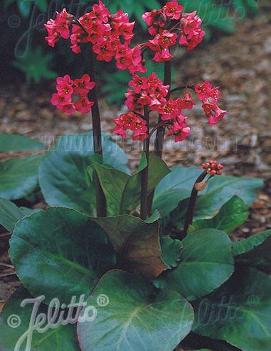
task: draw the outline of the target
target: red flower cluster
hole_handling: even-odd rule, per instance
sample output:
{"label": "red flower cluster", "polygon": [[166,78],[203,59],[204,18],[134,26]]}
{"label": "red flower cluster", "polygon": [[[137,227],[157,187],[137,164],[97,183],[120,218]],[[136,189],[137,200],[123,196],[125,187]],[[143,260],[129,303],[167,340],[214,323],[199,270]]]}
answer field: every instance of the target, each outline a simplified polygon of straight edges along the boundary
{"label": "red flower cluster", "polygon": [[148,26],[148,31],[154,38],[145,44],[147,47],[155,53],[153,60],[157,62],[163,62],[171,60],[173,56],[170,52],[170,48],[176,45],[178,39],[178,41],[181,46],[186,46],[188,50],[192,50],[202,42],[205,34],[201,27],[202,22],[195,12],[191,13],[183,13],[183,6],[179,4],[177,0],[174,0],[167,3],[162,9],[149,12],[147,12],[143,15],[143,19]]}
{"label": "red flower cluster", "polygon": [[134,140],[138,140],[142,141],[146,139],[148,137],[146,121],[142,118],[138,116],[133,112],[128,112],[128,113],[120,115],[119,117],[115,119],[115,122],[116,126],[114,130],[114,133],[121,136],[122,138],[126,138],[127,137],[126,133],[128,129],[129,130],[133,132],[132,139]]}
{"label": "red flower cluster", "polygon": [[[116,125],[114,132],[122,137],[126,137],[125,131],[128,129],[135,131],[134,138],[141,140],[144,140],[147,136],[146,121],[140,116],[143,112],[145,106],[147,106],[150,111],[155,111],[159,113],[168,130],[168,136],[175,136],[175,141],[181,141],[190,135],[190,128],[186,126],[187,117],[183,114],[183,110],[188,109],[192,109],[194,105],[194,101],[189,93],[185,93],[184,98],[170,99],[168,97],[169,87],[163,85],[162,81],[157,77],[155,73],[153,73],[148,77],[141,77],[135,74],[129,84],[130,88],[126,96],[126,101],[125,103],[130,112],[117,118],[115,121]],[[134,124],[130,121],[134,118]]]}
{"label": "red flower cluster", "polygon": [[72,20],[73,16],[67,13],[66,9],[62,9],[64,10],[60,13],[57,12],[57,14],[55,20],[51,19],[45,25],[46,30],[47,28],[48,36],[45,38],[49,46],[54,47],[60,38],[67,39],[69,38],[70,34],[70,27]]}
{"label": "red flower cluster", "polygon": [[72,51],[77,54],[81,52],[80,43],[90,43],[93,51],[97,56],[97,60],[109,62],[115,59],[117,67],[121,70],[129,70],[132,74],[136,72],[145,73],[146,69],[143,64],[142,55],[140,46],[130,48],[130,43],[134,36],[134,22],[130,23],[128,15],[121,10],[112,15],[101,0],[99,3],[94,5],[91,11],[85,14],[78,20],[70,20],[74,17],[66,13],[65,9],[59,14],[55,20],[50,20],[45,26],[48,32],[47,42],[53,47],[60,37],[67,39],[70,37]]}
{"label": "red flower cluster", "polygon": [[206,163],[203,163],[201,167],[209,174],[213,176],[216,175],[222,175],[222,172],[224,168],[224,166],[216,161],[217,160],[211,160]]}
{"label": "red flower cluster", "polygon": [[227,112],[219,108],[217,104],[220,98],[220,92],[219,88],[213,86],[211,82],[207,81],[200,83],[195,86],[195,91],[198,97],[202,102],[202,107],[206,115],[209,119],[209,124],[212,125],[217,123],[224,118],[224,117],[227,113]]}
{"label": "red flower cluster", "polygon": [[157,111],[158,107],[159,106],[166,102],[166,97],[168,94],[169,86],[164,86],[162,82],[154,72],[148,77],[141,77],[135,74],[129,84],[130,88],[126,94],[126,99],[125,103],[129,110],[138,112],[143,114],[144,106],[148,106],[151,111]]}
{"label": "red flower cluster", "polygon": [[51,101],[51,103],[64,113],[71,114],[77,111],[83,113],[88,113],[93,105],[93,102],[88,99],[89,91],[95,87],[95,83],[91,79],[89,75],[85,74],[79,79],[72,80],[70,76],[66,75],[63,77],[58,77],[56,81],[57,83],[56,87],[57,93],[53,94]]}
{"label": "red flower cluster", "polygon": [[196,47],[203,41],[205,34],[201,27],[202,23],[202,21],[195,11],[191,13],[183,14],[181,21],[181,34],[179,39],[179,43],[181,46],[185,46],[189,49],[187,50],[192,50]]}

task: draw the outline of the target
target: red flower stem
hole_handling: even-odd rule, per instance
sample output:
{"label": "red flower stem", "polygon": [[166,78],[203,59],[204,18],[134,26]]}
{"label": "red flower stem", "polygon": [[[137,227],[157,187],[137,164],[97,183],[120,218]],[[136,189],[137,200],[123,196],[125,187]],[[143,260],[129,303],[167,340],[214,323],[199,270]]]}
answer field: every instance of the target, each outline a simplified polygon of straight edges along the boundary
{"label": "red flower stem", "polygon": [[[164,138],[165,132],[165,128],[166,127],[162,126],[157,129],[157,131],[155,143],[155,152],[158,157],[162,158],[163,150]],[[171,86],[171,63],[172,62],[169,61],[165,62],[164,75],[164,85],[168,85]],[[162,122],[161,115],[159,118],[158,124],[160,124]],[[169,98],[170,94],[170,86],[169,88],[169,93],[167,98]]]}
{"label": "red flower stem", "polygon": [[184,235],[183,239],[186,236],[190,225],[192,224],[194,215],[195,209],[198,193],[199,192],[196,187],[197,184],[203,181],[207,174],[207,173],[205,170],[197,179],[193,187],[189,201],[188,207],[185,219],[184,230]]}
{"label": "red flower stem", "polygon": [[[150,140],[148,137],[144,142],[143,146],[143,150],[146,156],[147,162],[147,167],[142,170],[141,175],[141,202],[140,215],[143,220],[144,220],[150,215],[148,203],[148,185],[149,165],[149,154]],[[149,111],[148,107],[144,107],[144,118],[147,123],[147,128],[149,133]]]}
{"label": "red flower stem", "polygon": [[[92,115],[93,137],[93,143],[94,153],[101,156],[103,159],[102,137],[101,128],[101,122],[99,106],[97,95],[96,85],[91,92],[91,98],[94,104],[92,108]],[[96,187],[96,201],[97,217],[106,217],[107,212],[106,209],[106,199],[99,180],[98,175],[94,171],[94,180]],[[93,53],[91,51],[90,58],[90,74],[93,81],[95,82],[94,58]]]}

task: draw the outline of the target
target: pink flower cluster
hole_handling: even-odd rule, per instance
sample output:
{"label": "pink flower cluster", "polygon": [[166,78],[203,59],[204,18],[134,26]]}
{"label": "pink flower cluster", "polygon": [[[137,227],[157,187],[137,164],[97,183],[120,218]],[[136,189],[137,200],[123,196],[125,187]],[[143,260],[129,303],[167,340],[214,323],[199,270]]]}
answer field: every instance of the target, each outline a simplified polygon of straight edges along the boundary
{"label": "pink flower cluster", "polygon": [[195,86],[195,91],[198,97],[202,102],[202,108],[209,120],[209,125],[213,125],[217,123],[224,118],[224,117],[227,113],[227,112],[221,109],[217,104],[220,98],[220,91],[218,87],[214,87],[211,82],[207,81],[200,83]]}
{"label": "pink flower cluster", "polygon": [[210,160],[209,162],[203,163],[201,167],[209,174],[213,176],[216,175],[222,175],[222,172],[224,168],[224,166],[216,161],[217,160]]}
{"label": "pink flower cluster", "polygon": [[[115,119],[116,127],[113,132],[126,138],[126,132],[128,129],[134,131],[133,138],[135,140],[145,140],[148,136],[146,125],[142,114],[145,106],[150,111],[154,111],[159,113],[164,124],[164,125],[168,130],[168,136],[174,136],[176,141],[181,141],[190,135],[190,128],[186,126],[187,118],[183,113],[183,110],[193,108],[194,104],[192,97],[189,93],[185,93],[184,98],[170,99],[168,98],[169,88],[168,86],[164,86],[161,80],[157,77],[155,73],[153,73],[148,77],[141,77],[135,74],[129,84],[130,88],[126,95],[126,101],[125,103],[129,110],[129,112]],[[130,122],[134,117],[135,123]]]}
{"label": "pink flower cluster", "polygon": [[85,74],[79,79],[72,80],[70,76],[66,75],[63,77],[58,77],[56,81],[56,88],[57,92],[52,96],[51,103],[64,113],[68,114],[72,114],[77,111],[83,113],[88,113],[91,109],[94,103],[88,99],[89,91],[95,87],[95,83],[91,79],[89,75]]}
{"label": "pink flower cluster", "polygon": [[60,38],[67,39],[70,37],[70,27],[72,22],[73,16],[67,13],[66,9],[62,9],[64,10],[60,13],[57,12],[55,20],[51,19],[45,25],[46,31],[47,29],[48,36],[45,38],[49,46],[54,47],[59,40]]}
{"label": "pink flower cluster", "polygon": [[170,51],[171,47],[175,46],[178,40],[180,45],[188,48],[188,50],[192,50],[201,43],[204,37],[205,33],[201,27],[203,21],[197,16],[196,12],[188,13],[183,13],[183,6],[179,4],[177,0],[173,0],[168,2],[162,9],[149,12],[146,12],[143,16],[143,20],[147,23],[149,33],[154,37],[145,44],[150,50],[154,52],[154,56],[153,60],[157,62],[163,62],[171,60],[173,56]]}
{"label": "pink flower cluster", "polygon": [[129,16],[121,10],[112,15],[101,0],[97,4],[93,5],[92,10],[76,20],[64,10],[57,14],[56,20],[50,20],[45,26],[48,32],[47,41],[50,46],[54,46],[60,37],[67,39],[70,38],[72,51],[77,54],[81,52],[80,43],[90,43],[93,51],[96,55],[97,59],[101,61],[111,62],[114,58],[116,61],[116,66],[121,70],[129,70],[132,74],[137,72],[141,73],[145,73],[146,69],[143,64],[142,55],[140,46],[130,47],[131,41],[135,35],[133,33],[135,22],[129,22]]}
{"label": "pink flower cluster", "polygon": [[127,138],[126,132],[129,130],[133,132],[132,139],[134,140],[138,140],[142,141],[146,139],[148,135],[147,124],[145,120],[137,115],[133,112],[128,112],[128,113],[120,115],[119,117],[115,119],[115,123],[116,125],[114,131],[115,134],[119,135],[123,138]]}

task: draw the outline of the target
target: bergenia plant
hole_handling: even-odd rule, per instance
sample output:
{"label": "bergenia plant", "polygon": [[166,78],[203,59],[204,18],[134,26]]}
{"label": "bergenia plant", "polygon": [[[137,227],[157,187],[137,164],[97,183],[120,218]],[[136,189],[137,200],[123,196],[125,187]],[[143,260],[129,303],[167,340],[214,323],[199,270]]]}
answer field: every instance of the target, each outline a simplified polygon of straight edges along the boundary
{"label": "bergenia plant", "polygon": [[[271,343],[271,280],[267,273],[270,266],[270,230],[238,242],[232,241],[230,234],[248,218],[248,207],[253,203],[262,184],[261,180],[222,175],[223,165],[214,160],[206,161],[201,167],[187,167],[177,166],[169,169],[163,159],[163,146],[165,138],[171,138],[178,144],[190,136],[189,118],[197,100],[201,103],[204,118],[201,123],[217,124],[227,113],[219,107],[220,90],[209,81],[197,82],[193,85],[173,87],[171,70],[176,48],[180,46],[190,51],[197,47],[204,38],[202,23],[196,12],[185,13],[182,5],[175,1],[168,2],[160,9],[143,14],[150,38],[147,42],[133,44],[135,23],[121,10],[113,15],[101,1],[78,19],[64,9],[46,24],[48,45],[54,47],[60,39],[70,40],[72,53],[80,54],[82,46],[88,47],[90,71],[79,77],[66,76],[57,78],[55,91],[50,102],[58,109],[68,114],[92,112],[92,133],[61,137],[50,151],[43,156],[39,166],[39,184],[48,208],[26,212],[5,200],[5,206],[18,212],[3,223],[12,234],[9,254],[24,288],[16,293],[6,305],[2,315],[0,346],[6,351],[31,350],[46,351],[53,347],[57,350],[86,351],[161,351],[211,349],[215,351],[269,351]],[[142,153],[137,171],[131,174],[127,164],[128,158],[111,137],[102,133],[98,99],[99,75],[95,68],[95,60],[109,62],[114,61],[119,70],[127,70],[131,75],[125,102],[126,110],[114,119],[114,134],[142,143]],[[150,54],[153,61],[164,63],[164,82],[155,73],[147,71],[146,62]],[[14,315],[20,319],[20,324],[14,328]],[[150,151],[154,139],[154,152]]]}

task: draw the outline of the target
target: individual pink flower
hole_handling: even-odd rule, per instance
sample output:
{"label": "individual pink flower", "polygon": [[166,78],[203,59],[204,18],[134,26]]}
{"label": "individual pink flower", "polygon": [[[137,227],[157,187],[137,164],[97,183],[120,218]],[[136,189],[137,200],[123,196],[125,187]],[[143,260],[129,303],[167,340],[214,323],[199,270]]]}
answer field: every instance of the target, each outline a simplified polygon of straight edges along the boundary
{"label": "individual pink flower", "polygon": [[205,31],[201,28],[202,22],[202,21],[199,16],[197,16],[196,12],[191,12],[193,13],[189,13],[183,14],[183,15],[181,19],[181,33],[179,39],[179,43],[181,46],[185,46],[190,50],[194,49],[196,47],[202,42],[205,35]]}
{"label": "individual pink flower", "polygon": [[186,109],[190,110],[194,107],[195,103],[193,99],[191,94],[189,92],[185,92],[183,98],[179,98],[178,101],[178,105],[181,110],[185,110]]}
{"label": "individual pink flower", "polygon": [[70,97],[73,93],[73,82],[68,74],[63,77],[58,77],[56,80],[57,84],[56,88],[58,92],[61,96],[65,96]]}
{"label": "individual pink flower", "polygon": [[169,1],[163,8],[163,13],[169,18],[173,20],[178,20],[181,18],[181,14],[183,10],[183,6],[179,4],[177,0],[172,0],[174,1]]}
{"label": "individual pink flower", "polygon": [[202,164],[201,167],[203,169],[209,174],[213,176],[216,175],[222,175],[222,172],[224,168],[224,166],[216,161],[217,160],[211,160],[207,162]]}
{"label": "individual pink flower", "polygon": [[80,96],[79,100],[77,100],[74,104],[76,111],[83,113],[83,114],[86,113],[90,112],[91,109],[94,104],[94,102],[89,100],[88,97],[84,96]]}
{"label": "individual pink flower", "polygon": [[206,115],[209,119],[209,124],[212,125],[216,124],[221,120],[224,118],[227,113],[227,112],[223,110],[216,105],[216,103],[205,101],[202,106],[204,111]]}
{"label": "individual pink flower", "polygon": [[89,91],[93,89],[95,86],[95,82],[92,81],[90,76],[88,74],[84,74],[80,79],[75,79],[73,82],[73,88],[74,94],[84,96],[88,95]]}
{"label": "individual pink flower", "polygon": [[179,106],[178,101],[177,99],[167,99],[165,103],[158,106],[157,110],[161,116],[161,119],[164,121],[168,121],[173,120],[181,114],[181,110]]}
{"label": "individual pink flower", "polygon": [[220,90],[218,87],[213,86],[213,84],[209,81],[205,81],[195,85],[195,91],[200,101],[209,100],[211,97],[212,101],[217,102],[219,99],[221,95]]}
{"label": "individual pink flower", "polygon": [[171,60],[173,56],[170,52],[169,48],[175,45],[177,41],[177,34],[175,33],[170,33],[169,31],[165,30],[164,31],[154,37],[154,39],[150,40],[149,41],[146,45],[151,50],[155,53],[153,61],[158,62],[163,62]]}
{"label": "individual pink flower", "polygon": [[150,12],[148,12],[144,13],[142,17],[146,24],[147,24],[149,33],[154,36],[159,33],[161,29],[163,29],[166,25],[166,21],[167,23],[165,16],[163,16],[161,8],[160,10],[153,10]]}
{"label": "individual pink flower", "polygon": [[191,131],[189,127],[188,127],[186,123],[187,119],[183,114],[180,114],[173,122],[168,128],[168,136],[174,136],[174,140],[177,142],[180,142],[184,140],[190,135]]}
{"label": "individual pink flower", "polygon": [[121,136],[122,138],[126,138],[127,136],[127,130],[132,131],[132,139],[134,140],[138,140],[142,141],[145,140],[148,136],[146,121],[132,112],[128,112],[128,113],[120,115],[119,117],[114,120],[114,121],[116,125],[114,129],[114,133]]}

